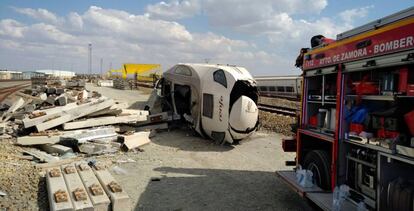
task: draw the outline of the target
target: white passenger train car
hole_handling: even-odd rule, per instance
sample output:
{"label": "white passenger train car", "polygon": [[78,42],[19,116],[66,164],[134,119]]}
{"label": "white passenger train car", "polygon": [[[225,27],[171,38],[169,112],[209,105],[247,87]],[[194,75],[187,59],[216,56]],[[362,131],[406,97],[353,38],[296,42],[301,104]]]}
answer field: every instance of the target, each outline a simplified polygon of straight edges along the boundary
{"label": "white passenger train car", "polygon": [[[226,142],[231,143],[236,142],[250,135],[257,129],[258,123],[258,109],[257,104],[258,96],[258,92],[255,80],[245,68],[241,67],[225,65],[199,64],[177,64],[165,72],[157,84],[158,96],[161,102],[161,107],[162,111],[170,111],[191,125],[192,128],[202,136],[210,138],[214,140],[218,143],[222,143]],[[152,108],[149,109],[154,113]]]}
{"label": "white passenger train car", "polygon": [[295,99],[299,99],[301,94],[301,88],[302,78],[299,76],[256,76],[255,79],[261,96],[278,97],[283,97]]}

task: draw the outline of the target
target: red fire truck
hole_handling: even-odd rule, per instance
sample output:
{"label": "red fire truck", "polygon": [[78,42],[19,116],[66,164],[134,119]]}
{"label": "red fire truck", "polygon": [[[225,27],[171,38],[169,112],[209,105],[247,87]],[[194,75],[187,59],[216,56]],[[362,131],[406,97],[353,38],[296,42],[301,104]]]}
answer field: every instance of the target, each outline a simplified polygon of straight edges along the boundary
{"label": "red fire truck", "polygon": [[345,184],[349,189],[349,193],[340,210],[353,210],[362,205],[369,210],[386,210],[413,211],[414,195],[414,6],[405,10],[337,35],[336,40],[322,43],[304,53],[302,63],[303,77],[301,113],[295,139],[283,140],[284,152],[296,152],[296,161],[286,162],[311,171],[313,187],[300,185],[295,171],[279,171],[275,173],[298,193],[311,201],[324,210],[332,210],[334,188]]}

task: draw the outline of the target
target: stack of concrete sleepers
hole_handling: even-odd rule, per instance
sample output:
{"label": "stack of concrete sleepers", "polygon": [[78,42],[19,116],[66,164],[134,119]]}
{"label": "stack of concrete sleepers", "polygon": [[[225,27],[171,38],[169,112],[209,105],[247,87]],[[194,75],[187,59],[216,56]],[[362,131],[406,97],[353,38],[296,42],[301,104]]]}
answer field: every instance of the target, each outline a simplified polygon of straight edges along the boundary
{"label": "stack of concrete sleepers", "polygon": [[118,211],[131,210],[131,206],[129,197],[119,184],[113,177],[106,168],[99,165],[99,164],[91,168],[86,162],[82,161],[73,164],[63,165],[60,167],[48,169],[46,175],[49,199],[50,210],[54,211],[71,210],[89,210],[104,211],[111,210]]}

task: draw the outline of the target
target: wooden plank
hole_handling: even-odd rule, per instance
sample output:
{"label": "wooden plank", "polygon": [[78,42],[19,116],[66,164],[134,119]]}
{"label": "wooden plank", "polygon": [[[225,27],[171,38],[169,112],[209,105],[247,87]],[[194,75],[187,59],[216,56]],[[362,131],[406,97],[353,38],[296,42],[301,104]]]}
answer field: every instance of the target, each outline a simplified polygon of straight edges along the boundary
{"label": "wooden plank", "polygon": [[147,117],[146,115],[129,115],[125,116],[120,116],[114,117],[112,116],[106,117],[90,118],[85,120],[72,122],[65,123],[63,126],[64,130],[78,129],[83,128],[94,127],[99,126],[116,124],[123,123],[127,123],[141,121],[146,121]]}
{"label": "wooden plank", "polygon": [[[66,185],[61,171],[60,168],[50,168],[52,169],[47,169],[46,174],[46,180],[48,192],[49,205],[49,209],[52,211],[69,211],[73,210],[73,206],[70,198],[68,190]],[[58,192],[60,192],[59,196]]]}
{"label": "wooden plank", "polygon": [[131,210],[131,203],[129,197],[125,191],[121,188],[119,184],[113,177],[106,168],[98,167],[100,165],[97,165],[93,170],[96,176],[103,187],[105,191],[108,195],[111,201],[112,205],[112,210],[120,210],[124,211]]}
{"label": "wooden plank", "polygon": [[84,185],[92,203],[95,211],[106,211],[110,210],[110,200],[104,190],[98,179],[96,177],[92,170],[85,161],[81,161],[75,163],[76,168]]}
{"label": "wooden plank", "polygon": [[137,132],[131,135],[121,136],[121,139],[123,139],[123,145],[129,150],[142,146],[151,142],[151,141],[149,138],[150,132],[146,132],[142,131],[143,132]]}
{"label": "wooden plank", "polygon": [[17,143],[18,145],[27,146],[33,145],[50,144],[55,144],[59,142],[60,141],[60,137],[58,136],[24,136],[22,137],[18,137],[17,139]]}
{"label": "wooden plank", "polygon": [[93,206],[91,201],[84,186],[78,173],[74,165],[72,164],[68,164],[66,165],[62,165],[61,168],[65,182],[66,182],[67,189],[72,200],[72,204],[74,209],[75,210],[94,211]]}
{"label": "wooden plank", "polygon": [[59,117],[43,123],[36,125],[37,130],[39,131],[43,131],[57,126],[75,119],[85,116],[89,114],[109,107],[113,105],[114,101],[111,99],[106,100],[102,99],[100,101],[91,103],[87,103],[70,110],[62,112],[65,113],[67,113],[66,114]]}

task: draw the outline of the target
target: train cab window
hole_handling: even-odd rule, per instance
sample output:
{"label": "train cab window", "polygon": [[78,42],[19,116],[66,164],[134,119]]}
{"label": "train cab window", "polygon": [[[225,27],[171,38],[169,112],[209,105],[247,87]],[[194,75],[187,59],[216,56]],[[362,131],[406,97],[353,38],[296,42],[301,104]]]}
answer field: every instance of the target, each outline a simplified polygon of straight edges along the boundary
{"label": "train cab window", "polygon": [[227,88],[227,84],[226,77],[224,71],[220,69],[220,70],[215,71],[213,74],[214,81],[222,85]]}
{"label": "train cab window", "polygon": [[285,87],[281,86],[278,86],[277,89],[278,92],[285,92]]}
{"label": "train cab window", "polygon": [[269,86],[268,89],[269,87],[269,91],[275,91],[275,87],[273,86]]}
{"label": "train cab window", "polygon": [[191,76],[192,75],[191,71],[188,67],[180,65],[181,66],[177,66],[174,71],[175,75],[176,74],[187,76]]}
{"label": "train cab window", "polygon": [[292,87],[286,87],[286,92],[294,92],[294,88]]}
{"label": "train cab window", "polygon": [[213,96],[214,95],[210,94],[203,93],[203,116],[210,117],[208,118],[213,118],[213,113],[214,107]]}

